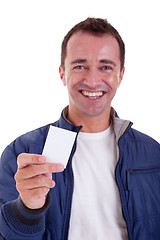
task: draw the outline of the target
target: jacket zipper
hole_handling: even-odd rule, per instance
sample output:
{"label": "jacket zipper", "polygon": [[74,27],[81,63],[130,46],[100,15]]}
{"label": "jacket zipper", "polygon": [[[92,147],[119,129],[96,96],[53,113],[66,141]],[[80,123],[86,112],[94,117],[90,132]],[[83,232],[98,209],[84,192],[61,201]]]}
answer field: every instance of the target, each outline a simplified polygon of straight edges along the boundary
{"label": "jacket zipper", "polygon": [[160,168],[159,166],[155,167],[157,166],[153,166],[151,167],[140,169],[131,169],[127,170],[127,190],[130,191],[131,189],[130,179],[130,175],[135,174],[133,175],[137,174],[135,175],[139,174],[154,173],[152,172],[156,173],[154,172],[160,172]]}
{"label": "jacket zipper", "polygon": [[72,162],[73,156],[76,150],[77,140],[78,134],[80,130],[83,127],[81,126],[79,127],[78,127],[76,131],[77,133],[73,148],[75,150],[72,153],[71,158],[69,164],[69,172],[68,174],[70,175],[68,183],[67,200],[65,212],[65,218],[64,223],[63,238],[64,240],[69,239],[69,225],[71,212],[72,204],[73,191],[74,185],[74,177],[72,167]]}
{"label": "jacket zipper", "polygon": [[142,168],[136,169],[131,169],[127,170],[127,172],[132,174],[133,173],[137,173],[137,174],[141,172],[143,173],[148,172],[156,171],[160,171],[160,167],[159,166],[155,167],[157,166],[151,166],[153,167],[144,168],[140,169]]}
{"label": "jacket zipper", "polygon": [[120,164],[121,151],[120,148],[119,144],[121,137],[123,137],[126,132],[131,128],[132,124],[131,121],[128,125],[128,126],[124,132],[120,137],[118,140],[119,155],[119,159],[117,164],[116,171],[115,170],[117,184],[119,188],[121,200],[123,213],[125,218],[128,231],[128,235],[130,240],[132,240],[131,229],[131,227],[129,223],[129,217],[127,209],[126,200],[124,190],[122,184],[122,183],[119,172]]}

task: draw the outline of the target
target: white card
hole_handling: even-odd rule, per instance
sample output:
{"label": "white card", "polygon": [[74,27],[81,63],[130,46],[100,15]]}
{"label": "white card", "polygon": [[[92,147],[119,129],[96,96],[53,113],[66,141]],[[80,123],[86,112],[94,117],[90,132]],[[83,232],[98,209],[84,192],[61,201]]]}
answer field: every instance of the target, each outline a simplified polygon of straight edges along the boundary
{"label": "white card", "polygon": [[65,168],[66,166],[71,152],[76,136],[77,133],[71,131],[56,127],[52,126],[50,126],[46,141],[44,147],[42,154],[43,155],[46,157],[47,161],[47,162],[54,163],[60,163],[64,165]]}

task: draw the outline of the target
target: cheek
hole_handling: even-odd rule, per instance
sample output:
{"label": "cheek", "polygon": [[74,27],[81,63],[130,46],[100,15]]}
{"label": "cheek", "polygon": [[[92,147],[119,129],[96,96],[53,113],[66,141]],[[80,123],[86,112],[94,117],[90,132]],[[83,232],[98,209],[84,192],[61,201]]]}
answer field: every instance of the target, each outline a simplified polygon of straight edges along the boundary
{"label": "cheek", "polygon": [[72,95],[74,91],[76,84],[75,78],[71,76],[67,78],[67,82],[66,83],[68,91],[68,93]]}
{"label": "cheek", "polygon": [[75,74],[71,74],[66,77],[66,82],[69,89],[76,87],[76,86],[81,80],[82,78],[78,75],[80,74],[73,73]]}
{"label": "cheek", "polygon": [[119,83],[119,79],[118,74],[110,74],[108,73],[105,77],[105,82],[113,89],[118,87]]}

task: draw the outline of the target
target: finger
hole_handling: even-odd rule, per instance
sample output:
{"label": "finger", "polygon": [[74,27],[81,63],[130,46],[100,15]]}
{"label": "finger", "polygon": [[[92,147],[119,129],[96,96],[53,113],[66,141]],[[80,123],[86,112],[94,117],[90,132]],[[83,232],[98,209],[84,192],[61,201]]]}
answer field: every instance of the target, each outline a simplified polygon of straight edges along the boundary
{"label": "finger", "polygon": [[16,180],[19,180],[31,178],[36,176],[44,174],[55,173],[62,172],[64,170],[64,166],[62,164],[50,163],[45,163],[47,164],[35,165],[29,165],[28,167],[20,169],[17,173],[15,177]]}
{"label": "finger", "polygon": [[16,187],[19,192],[26,190],[31,190],[37,188],[43,187],[52,188],[55,186],[55,182],[44,175],[39,175],[39,176],[32,178],[21,181],[16,184]]}
{"label": "finger", "polygon": [[33,154],[23,153],[19,155],[17,159],[18,166],[19,168],[23,168],[30,164],[44,164],[46,162],[46,158],[44,156],[35,154]]}
{"label": "finger", "polygon": [[51,180],[52,180],[52,173],[48,173],[44,174],[41,174],[44,176]]}

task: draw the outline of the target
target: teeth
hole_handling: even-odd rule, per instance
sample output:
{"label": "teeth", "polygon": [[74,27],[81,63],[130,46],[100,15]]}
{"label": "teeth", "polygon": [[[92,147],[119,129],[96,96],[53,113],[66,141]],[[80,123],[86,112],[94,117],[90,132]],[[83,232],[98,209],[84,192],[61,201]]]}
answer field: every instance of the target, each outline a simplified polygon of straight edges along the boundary
{"label": "teeth", "polygon": [[99,97],[103,95],[103,92],[92,92],[82,91],[82,94],[89,97]]}

